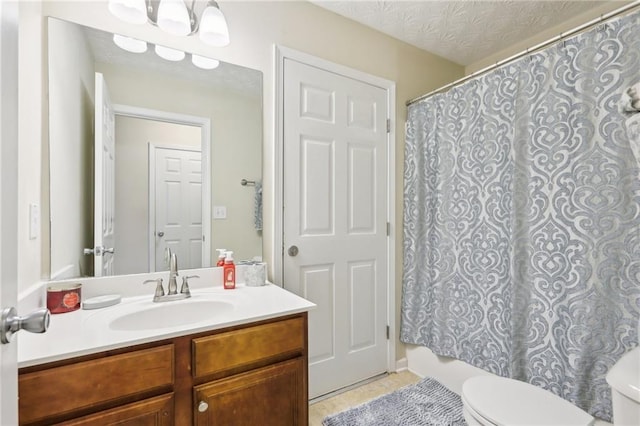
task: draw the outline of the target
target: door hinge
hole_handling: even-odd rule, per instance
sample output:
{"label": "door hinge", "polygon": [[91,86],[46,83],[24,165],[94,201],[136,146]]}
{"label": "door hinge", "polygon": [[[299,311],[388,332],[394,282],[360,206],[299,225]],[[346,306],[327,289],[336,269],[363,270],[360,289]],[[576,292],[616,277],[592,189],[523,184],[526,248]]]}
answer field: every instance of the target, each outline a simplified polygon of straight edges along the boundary
{"label": "door hinge", "polygon": [[389,236],[390,236],[390,222],[387,222],[386,227],[386,235]]}
{"label": "door hinge", "polygon": [[388,324],[386,327],[386,339],[389,340],[390,338],[390,328]]}
{"label": "door hinge", "polygon": [[391,127],[391,122],[389,118],[386,121],[386,129],[387,133],[390,133]]}
{"label": "door hinge", "polygon": [[205,235],[202,236],[202,241],[205,242]]}

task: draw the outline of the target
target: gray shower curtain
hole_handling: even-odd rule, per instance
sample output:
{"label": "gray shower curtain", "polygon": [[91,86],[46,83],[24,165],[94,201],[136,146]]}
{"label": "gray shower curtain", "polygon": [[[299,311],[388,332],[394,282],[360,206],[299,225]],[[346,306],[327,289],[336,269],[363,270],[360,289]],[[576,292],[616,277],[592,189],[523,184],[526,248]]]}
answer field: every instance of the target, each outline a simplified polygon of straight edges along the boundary
{"label": "gray shower curtain", "polygon": [[436,354],[457,358],[496,374],[530,382],[563,397],[597,417],[610,421],[612,416],[609,386],[604,382],[607,371],[625,352],[638,345],[640,310],[640,164],[633,156],[625,126],[628,112],[621,112],[619,102],[626,89],[640,80],[640,13],[634,13],[603,25],[410,106],[406,134],[404,185],[404,256],[401,341],[426,346]]}

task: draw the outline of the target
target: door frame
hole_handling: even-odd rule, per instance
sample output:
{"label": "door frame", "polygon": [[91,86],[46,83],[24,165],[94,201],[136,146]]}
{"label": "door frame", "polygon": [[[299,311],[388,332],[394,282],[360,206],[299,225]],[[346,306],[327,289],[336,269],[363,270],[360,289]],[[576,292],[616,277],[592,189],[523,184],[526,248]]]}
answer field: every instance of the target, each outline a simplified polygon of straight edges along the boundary
{"label": "door frame", "polygon": [[396,371],[396,310],[395,263],[396,255],[395,244],[396,232],[395,228],[396,172],[395,160],[396,98],[396,86],[395,82],[338,64],[280,45],[274,45],[274,78],[274,98],[275,102],[274,113],[274,181],[274,238],[273,250],[274,265],[273,276],[276,284],[283,287],[284,281],[284,208],[284,74],[284,60],[288,59],[366,83],[386,90],[389,119],[389,131],[387,135],[387,156],[388,160],[387,175],[387,220],[388,224],[387,247],[387,323],[389,328],[387,344],[387,371]]}
{"label": "door frame", "polygon": [[[211,200],[211,166],[212,162],[211,143],[211,139],[212,131],[210,118],[163,111],[120,104],[113,104],[113,107],[115,115],[138,118],[170,123],[195,126],[201,128],[201,152],[206,161],[202,161],[202,211],[203,227],[202,231],[205,238],[203,242],[202,255],[202,266],[206,265],[206,261],[211,262]],[[149,232],[151,232],[151,219],[149,216]],[[210,266],[216,266],[211,263]]]}
{"label": "door frame", "polygon": [[[149,272],[154,272],[156,268],[156,241],[155,237],[156,223],[155,219],[156,191],[156,150],[159,149],[196,152],[202,152],[201,150],[197,150],[187,146],[163,144],[148,142],[148,162],[149,166],[148,175],[149,182],[148,193],[148,242],[149,262],[148,264]],[[203,234],[204,232],[204,219],[203,217]],[[201,204],[203,202],[201,193]],[[204,251],[204,243],[203,248]]]}

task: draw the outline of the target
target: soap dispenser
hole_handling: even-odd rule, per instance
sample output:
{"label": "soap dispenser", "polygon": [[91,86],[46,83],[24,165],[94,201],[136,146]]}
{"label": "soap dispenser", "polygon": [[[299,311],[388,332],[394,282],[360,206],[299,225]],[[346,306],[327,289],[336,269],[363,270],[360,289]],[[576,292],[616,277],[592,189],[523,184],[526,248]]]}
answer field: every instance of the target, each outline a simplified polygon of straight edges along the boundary
{"label": "soap dispenser", "polygon": [[227,251],[225,256],[223,274],[224,279],[223,284],[225,289],[235,289],[235,266],[233,262],[233,251]]}
{"label": "soap dispenser", "polygon": [[223,267],[225,262],[225,257],[226,249],[216,249],[218,252],[218,259],[216,265],[216,266],[221,267]]}

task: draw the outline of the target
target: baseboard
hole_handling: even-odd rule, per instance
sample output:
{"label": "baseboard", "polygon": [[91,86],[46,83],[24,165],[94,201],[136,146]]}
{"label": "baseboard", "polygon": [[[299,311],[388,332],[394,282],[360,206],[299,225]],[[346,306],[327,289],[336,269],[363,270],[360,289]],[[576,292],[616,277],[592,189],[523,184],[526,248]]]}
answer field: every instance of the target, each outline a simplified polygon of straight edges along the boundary
{"label": "baseboard", "polygon": [[406,357],[396,360],[395,372],[399,372],[408,370],[408,361]]}

